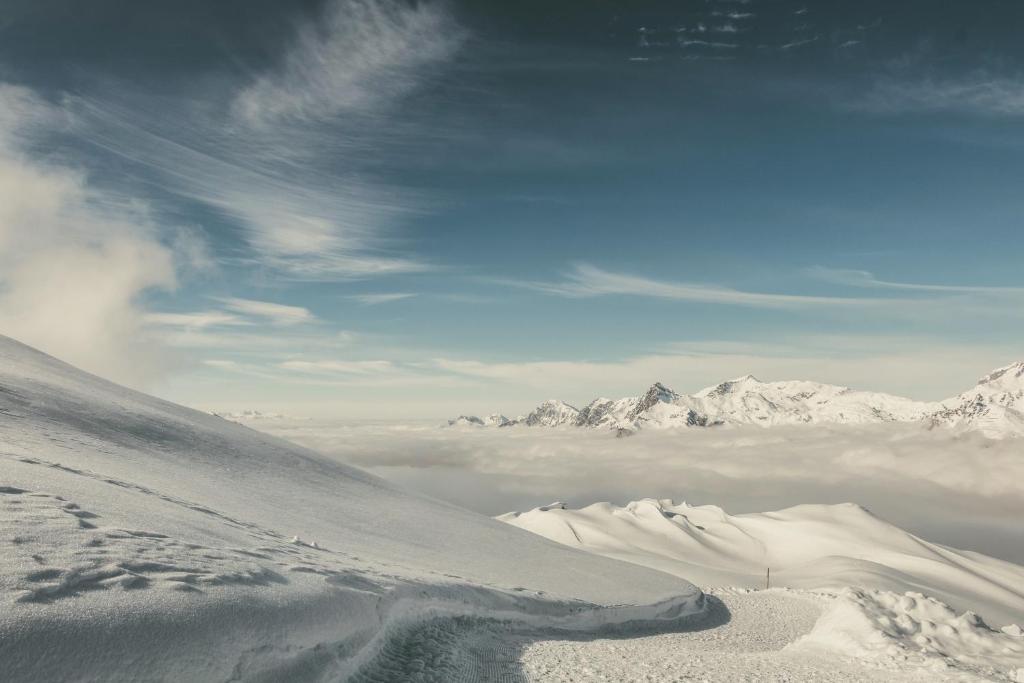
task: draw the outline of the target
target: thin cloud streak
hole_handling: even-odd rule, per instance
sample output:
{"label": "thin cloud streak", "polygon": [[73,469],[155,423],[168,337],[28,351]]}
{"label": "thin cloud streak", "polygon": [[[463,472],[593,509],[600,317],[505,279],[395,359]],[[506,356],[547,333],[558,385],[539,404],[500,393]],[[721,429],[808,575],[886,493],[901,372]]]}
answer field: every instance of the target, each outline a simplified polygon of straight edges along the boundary
{"label": "thin cloud streak", "polygon": [[155,312],[145,314],[144,321],[148,324],[152,325],[193,329],[201,329],[220,326],[243,326],[252,325],[253,322],[222,311],[213,310],[200,312],[180,313]]}
{"label": "thin cloud streak", "polygon": [[577,264],[567,274],[563,282],[505,282],[518,286],[555,295],[569,297],[588,297],[612,295],[640,296],[673,300],[764,308],[795,309],[801,308],[871,306],[894,302],[889,300],[750,292],[714,285],[699,283],[656,280],[640,276],[610,272],[588,264]]}
{"label": "thin cloud streak", "polygon": [[983,70],[957,78],[938,79],[930,78],[908,80],[888,77],[877,81],[867,94],[850,103],[850,107],[875,113],[894,114],[918,112],[955,112],[996,117],[1024,117],[1024,81],[1019,77],[997,76]]}
{"label": "thin cloud streak", "polygon": [[384,360],[343,361],[331,360],[312,361],[292,360],[283,362],[278,365],[281,369],[309,373],[331,373],[354,374],[358,375],[384,373],[396,370],[396,366],[392,362]]}
{"label": "thin cloud streak", "polygon": [[365,305],[375,305],[393,302],[411,298],[418,295],[414,293],[397,292],[395,293],[371,293],[355,295],[348,297]]}
{"label": "thin cloud streak", "polygon": [[316,318],[309,310],[303,307],[249,299],[237,298],[224,298],[219,300],[229,309],[242,314],[259,317],[274,325],[287,326],[313,322]]}
{"label": "thin cloud streak", "polygon": [[844,269],[817,266],[807,269],[809,275],[826,282],[863,288],[899,290],[925,292],[1024,297],[1024,287],[981,286],[963,285],[929,284],[889,281],[877,278],[872,272],[858,269]]}

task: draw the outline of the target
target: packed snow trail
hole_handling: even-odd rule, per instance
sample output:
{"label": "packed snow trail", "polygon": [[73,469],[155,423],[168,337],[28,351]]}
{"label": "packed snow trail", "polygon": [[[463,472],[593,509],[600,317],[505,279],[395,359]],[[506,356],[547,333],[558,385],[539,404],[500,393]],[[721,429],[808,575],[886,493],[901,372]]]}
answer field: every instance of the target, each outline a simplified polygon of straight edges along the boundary
{"label": "packed snow trail", "polygon": [[[397,680],[424,683],[475,683],[483,681],[502,683],[604,681],[819,681],[856,682],[870,680],[907,681],[1020,681],[1012,658],[1001,667],[973,666],[966,651],[946,642],[949,654],[937,649],[916,652],[893,638],[879,638],[881,631],[871,621],[881,603],[863,594],[826,594],[778,589],[755,591],[722,589],[708,596],[708,611],[703,615],[662,624],[627,624],[584,632],[531,627],[520,622],[468,617],[440,618],[392,630],[378,655],[351,678],[356,683],[385,683]],[[1008,650],[1020,664],[1024,642],[1014,651],[1010,637],[998,636],[990,640],[998,650]],[[947,624],[932,625],[935,631],[953,633]]]}
{"label": "packed snow trail", "polygon": [[723,623],[723,609],[713,607],[704,613],[685,616],[662,622],[630,622],[591,629],[576,630],[531,626],[522,622],[487,618],[461,617],[437,619],[413,624],[390,634],[377,656],[350,679],[354,683],[387,683],[393,681],[472,683],[482,681],[502,683],[516,683],[529,680],[521,662],[522,653],[532,643],[544,640],[610,638],[623,639],[655,634],[714,628]]}
{"label": "packed snow trail", "polygon": [[[916,667],[896,668],[837,654],[829,650],[800,647],[800,640],[813,630],[827,602],[813,595],[779,590],[744,592],[722,590],[712,597],[714,609],[727,615],[725,622],[714,628],[622,639],[588,639],[540,640],[526,645],[520,657],[524,680],[552,682],[609,681],[621,682],[644,681],[708,681],[731,682],[766,681],[815,681],[860,682],[870,680],[903,681],[963,681],[986,680],[961,671]],[[991,680],[1013,680],[1001,677]]]}

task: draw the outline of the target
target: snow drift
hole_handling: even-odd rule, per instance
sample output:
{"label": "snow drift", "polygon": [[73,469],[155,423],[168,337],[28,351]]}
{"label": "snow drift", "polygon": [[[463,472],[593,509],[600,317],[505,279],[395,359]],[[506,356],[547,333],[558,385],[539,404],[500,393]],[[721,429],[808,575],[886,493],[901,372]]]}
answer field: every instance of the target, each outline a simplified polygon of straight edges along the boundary
{"label": "snow drift", "polygon": [[467,615],[569,629],[589,629],[616,622],[694,619],[704,607],[701,591],[675,576],[563,547],[491,519],[406,492],[367,473],[224,419],[178,406],[105,382],[5,337],[0,337],[0,603],[0,656],[5,680],[103,679],[192,680],[260,679],[317,680],[342,677],[375,665],[393,632],[427,620]]}

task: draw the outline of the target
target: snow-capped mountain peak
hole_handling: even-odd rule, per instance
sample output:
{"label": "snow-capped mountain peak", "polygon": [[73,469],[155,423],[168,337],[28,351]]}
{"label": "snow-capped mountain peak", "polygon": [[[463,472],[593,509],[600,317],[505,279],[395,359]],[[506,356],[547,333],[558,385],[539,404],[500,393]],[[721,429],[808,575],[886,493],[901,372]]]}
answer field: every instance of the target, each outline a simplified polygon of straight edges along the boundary
{"label": "snow-capped mountain peak", "polygon": [[990,372],[972,389],[941,403],[922,402],[878,392],[862,391],[843,386],[801,380],[764,382],[749,374],[708,387],[692,395],[680,394],[660,382],[655,382],[641,395],[617,399],[597,398],[581,410],[556,399],[545,401],[525,417],[510,421],[497,416],[477,421],[500,426],[514,425],[595,427],[630,433],[641,428],[683,428],[725,425],[756,425],[764,427],[800,424],[852,424],[923,421],[934,425],[981,432],[993,438],[1024,435],[1024,362],[1017,362]]}
{"label": "snow-capped mountain peak", "polygon": [[486,426],[504,427],[512,423],[510,419],[504,415],[499,413],[494,413],[482,419]]}
{"label": "snow-capped mountain peak", "polygon": [[763,384],[757,378],[749,374],[720,383],[712,387],[705,388],[696,394],[697,397],[720,396],[733,392],[753,389]]}
{"label": "snow-capped mountain peak", "polygon": [[992,438],[1005,438],[1011,436],[1024,436],[1024,362],[1016,362],[993,371],[980,379],[975,387],[942,403],[942,408],[932,416],[932,422],[963,430],[976,430]]}
{"label": "snow-capped mountain peak", "polygon": [[463,426],[470,426],[481,427],[485,426],[485,421],[476,416],[461,415],[456,418],[450,419],[448,421],[448,426],[452,427]]}
{"label": "snow-capped mountain peak", "polygon": [[574,423],[580,411],[575,407],[556,399],[549,399],[542,403],[522,420],[528,426],[556,426]]}
{"label": "snow-capped mountain peak", "polygon": [[636,406],[632,412],[635,415],[639,415],[653,407],[658,403],[662,403],[671,404],[678,400],[681,396],[661,383],[656,381],[639,400]]}
{"label": "snow-capped mountain peak", "polygon": [[998,369],[979,379],[978,388],[984,387],[987,391],[1002,392],[1024,392],[1024,361],[1019,361]]}

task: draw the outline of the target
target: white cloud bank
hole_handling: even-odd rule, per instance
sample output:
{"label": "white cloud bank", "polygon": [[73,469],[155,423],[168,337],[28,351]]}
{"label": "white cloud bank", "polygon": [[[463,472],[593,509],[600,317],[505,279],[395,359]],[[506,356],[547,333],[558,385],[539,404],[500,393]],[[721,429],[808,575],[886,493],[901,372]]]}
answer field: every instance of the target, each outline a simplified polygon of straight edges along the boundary
{"label": "white cloud bank", "polygon": [[282,421],[260,424],[261,428],[431,494],[490,514],[527,509],[559,499],[576,507],[604,500],[620,503],[644,497],[684,499],[694,504],[718,504],[733,512],[764,511],[807,502],[835,503],[851,501],[866,505],[878,515],[934,541],[977,550],[1016,561],[1024,561],[1024,534],[1016,522],[1024,512],[1024,466],[1018,441],[993,442],[975,434],[956,436],[947,431],[910,425],[836,426],[686,430],[671,432],[643,432],[623,440],[604,430],[526,428],[484,429],[447,429],[432,425],[342,423],[328,420]]}
{"label": "white cloud bank", "polygon": [[64,125],[64,112],[23,88],[0,84],[0,227],[0,330],[93,372],[133,385],[145,384],[159,372],[166,358],[158,339],[145,333],[145,313],[139,301],[148,290],[175,288],[181,262],[192,250],[179,250],[161,240],[144,204],[95,188],[84,173],[54,157],[32,155],[33,144]]}

